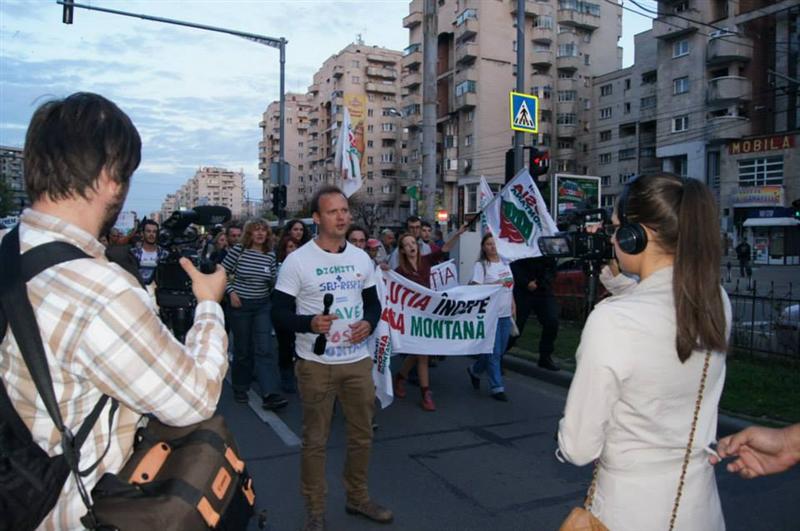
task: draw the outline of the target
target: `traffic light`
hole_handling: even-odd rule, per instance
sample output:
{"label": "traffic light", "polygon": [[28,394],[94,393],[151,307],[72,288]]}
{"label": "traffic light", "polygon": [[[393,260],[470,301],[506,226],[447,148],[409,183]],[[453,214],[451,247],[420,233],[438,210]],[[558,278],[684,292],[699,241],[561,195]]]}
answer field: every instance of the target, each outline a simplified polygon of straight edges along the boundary
{"label": "traffic light", "polygon": [[549,151],[540,151],[533,146],[530,151],[530,161],[529,166],[531,175],[534,177],[548,173],[550,165]]}
{"label": "traffic light", "polygon": [[272,213],[281,218],[285,213],[285,209],[287,202],[287,189],[286,185],[277,185],[272,188]]}
{"label": "traffic light", "polygon": [[793,212],[793,218],[800,221],[800,197],[792,202]]}
{"label": "traffic light", "polygon": [[63,0],[63,9],[62,22],[65,24],[73,24],[74,0]]}

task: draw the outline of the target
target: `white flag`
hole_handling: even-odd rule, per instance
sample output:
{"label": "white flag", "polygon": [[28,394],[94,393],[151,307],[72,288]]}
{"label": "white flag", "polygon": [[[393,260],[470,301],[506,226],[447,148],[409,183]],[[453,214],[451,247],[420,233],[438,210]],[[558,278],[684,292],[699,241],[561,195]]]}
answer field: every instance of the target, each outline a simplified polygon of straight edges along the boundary
{"label": "white flag", "polygon": [[492,203],[486,211],[487,223],[494,237],[498,253],[504,259],[509,262],[524,258],[542,256],[538,246],[538,238],[542,236],[551,236],[557,232],[557,228],[538,189],[527,169],[523,169],[501,190],[499,198]]}
{"label": "white flag", "polygon": [[350,115],[347,107],[344,105],[343,118],[343,122],[337,138],[335,153],[335,168],[340,171],[341,181],[341,188],[347,198],[352,195],[362,186],[362,180],[360,166],[360,155],[354,144],[355,137],[351,127]]}
{"label": "white flag", "polygon": [[479,207],[482,212],[481,217],[481,235],[485,234],[488,230],[486,211],[484,211],[489,203],[494,198],[494,194],[484,176],[482,175],[480,179],[480,182],[478,190],[479,198]]}
{"label": "white flag", "polygon": [[[381,317],[370,339],[372,343],[373,362],[372,375],[376,390],[376,396],[379,400],[382,409],[387,407],[393,402],[393,385],[391,371],[391,361],[392,347],[389,323]],[[385,280],[382,274],[382,270],[378,268],[375,273],[376,277],[376,290],[383,309],[386,305],[386,299]]]}

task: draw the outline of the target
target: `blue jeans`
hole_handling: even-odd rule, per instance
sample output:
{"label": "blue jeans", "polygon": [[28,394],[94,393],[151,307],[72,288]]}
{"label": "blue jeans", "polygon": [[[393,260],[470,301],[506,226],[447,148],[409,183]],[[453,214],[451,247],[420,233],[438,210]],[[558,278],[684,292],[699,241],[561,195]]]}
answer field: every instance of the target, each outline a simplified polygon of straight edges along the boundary
{"label": "blue jeans", "polygon": [[489,380],[489,386],[492,394],[496,394],[505,390],[501,370],[501,362],[502,356],[505,351],[511,332],[511,317],[502,317],[498,319],[494,345],[492,354],[481,354],[478,359],[473,365],[471,369],[472,374],[476,376],[485,371],[487,372]]}
{"label": "blue jeans", "polygon": [[273,344],[269,298],[259,299],[247,299],[241,298],[242,306],[238,308],[230,308],[231,327],[234,343],[234,351],[232,367],[232,383],[235,391],[248,391],[253,378],[258,381],[262,395],[279,392],[280,379],[278,371],[278,361],[277,350]]}

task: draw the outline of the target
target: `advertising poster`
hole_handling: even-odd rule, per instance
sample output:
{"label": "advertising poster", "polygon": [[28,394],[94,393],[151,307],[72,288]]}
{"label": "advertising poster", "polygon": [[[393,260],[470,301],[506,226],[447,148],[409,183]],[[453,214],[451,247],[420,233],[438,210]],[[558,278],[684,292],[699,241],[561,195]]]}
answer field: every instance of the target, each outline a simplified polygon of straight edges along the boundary
{"label": "advertising poster", "polygon": [[365,95],[360,94],[344,93],[344,103],[349,112],[350,118],[350,130],[352,137],[352,145],[358,152],[361,166],[362,174],[364,170],[364,163],[365,159],[364,154],[366,144],[365,133],[366,128],[365,121],[367,109]]}
{"label": "advertising poster", "polygon": [[600,177],[580,175],[560,174],[555,174],[552,195],[553,211],[559,218],[573,211],[600,208],[601,204],[601,194]]}

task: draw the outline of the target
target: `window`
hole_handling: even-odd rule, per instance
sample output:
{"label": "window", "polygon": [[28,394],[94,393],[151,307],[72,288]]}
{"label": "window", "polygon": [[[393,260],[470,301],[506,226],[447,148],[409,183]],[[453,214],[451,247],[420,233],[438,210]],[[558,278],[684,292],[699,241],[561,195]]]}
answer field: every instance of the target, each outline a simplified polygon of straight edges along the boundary
{"label": "window", "polygon": [[618,155],[618,160],[628,160],[636,158],[636,148],[628,148],[626,149],[619,150]]}
{"label": "window", "polygon": [[374,125],[370,124],[367,127],[367,131],[369,132],[373,132],[374,130]]}
{"label": "window", "polygon": [[657,98],[654,94],[654,96],[650,96],[643,98],[641,98],[640,103],[640,110],[656,107],[657,103]]}
{"label": "window", "polygon": [[738,160],[739,182],[740,186],[745,187],[771,185],[783,185],[783,156],[766,157],[740,160]]}
{"label": "window", "polygon": [[368,109],[367,114],[368,117],[373,117],[374,114],[374,110],[372,109]]}
{"label": "window", "polygon": [[552,16],[537,16],[534,21],[533,27],[540,29],[553,29],[553,20]]}
{"label": "window", "polygon": [[584,57],[584,62],[586,66],[589,66],[591,64],[590,61],[590,54],[585,54]]}
{"label": "window", "polygon": [[472,122],[474,119],[474,110],[471,110],[466,113],[466,115],[465,120],[468,122]]}
{"label": "window", "polygon": [[561,79],[573,79],[574,77],[574,71],[572,70],[559,70],[558,73],[558,78]]}
{"label": "window", "polygon": [[465,146],[471,146],[473,142],[473,135],[466,135],[464,141]]}
{"label": "window", "polygon": [[540,113],[540,121],[543,123],[548,123],[552,122],[552,111],[546,110],[541,110]]}
{"label": "window", "polygon": [[607,176],[601,176],[601,185],[604,186],[609,186],[611,177],[610,175],[605,175]]}
{"label": "window", "polygon": [[630,78],[624,80],[624,90],[626,90],[626,91],[631,89],[631,82]]}
{"label": "window", "polygon": [[575,101],[577,98],[577,92],[574,90],[569,90],[565,91],[558,91],[558,101],[561,102]]}
{"label": "window", "polygon": [[642,147],[640,150],[640,157],[643,158],[656,158],[656,148],[653,146],[650,146],[646,147]]}
{"label": "window", "polygon": [[599,163],[602,165],[606,165],[611,163],[612,157],[611,153],[603,153],[599,155]]}
{"label": "window", "polygon": [[387,132],[391,132],[395,131],[395,127],[393,123],[382,123],[382,131]]}
{"label": "window", "polygon": [[576,114],[572,113],[557,113],[557,124],[564,125],[576,125],[577,123]]}
{"label": "window", "polygon": [[642,74],[641,79],[641,84],[644,85],[654,84],[657,83],[657,71],[649,71],[651,72],[646,72]]}
{"label": "window", "polygon": [[374,173],[372,171],[368,171],[367,174],[367,179],[370,180],[374,179]]}
{"label": "window", "polygon": [[688,55],[689,51],[689,39],[682,39],[674,42],[673,45],[673,53],[672,57],[675,58],[683,56]]}
{"label": "window", "polygon": [[608,107],[600,109],[600,119],[608,119],[612,117],[612,109],[611,107]]}
{"label": "window", "polygon": [[472,184],[464,186],[466,199],[465,212],[468,213],[473,213],[478,211],[478,202],[477,198],[478,184]]}
{"label": "window", "polygon": [[360,66],[359,60],[353,60],[352,59],[351,66],[355,68],[359,68]]}
{"label": "window", "polygon": [[467,93],[476,93],[476,82],[471,80],[467,80],[458,84],[455,88],[455,93],[456,97],[460,96]]}
{"label": "window", "polygon": [[385,152],[381,154],[381,162],[384,163],[389,163],[394,162],[394,152]]}
{"label": "window", "polygon": [[673,80],[673,94],[681,94],[689,92],[689,79],[687,75],[683,77],[677,78]]}
{"label": "window", "polygon": [[603,194],[602,197],[602,202],[601,206],[605,208],[612,208],[615,206],[617,197],[616,195],[608,194]]}
{"label": "window", "polygon": [[631,105],[629,102],[625,102],[624,105],[624,114],[630,114],[631,110]]}
{"label": "window", "polygon": [[599,135],[599,139],[601,143],[602,142],[610,141],[612,137],[612,131],[610,130],[606,130],[604,131],[600,131]]}
{"label": "window", "polygon": [[574,43],[566,43],[558,46],[557,57],[578,57],[578,46]]}
{"label": "window", "polygon": [[367,142],[367,146],[368,148],[372,148],[373,146],[373,142],[372,140],[368,140]]}
{"label": "window", "polygon": [[535,42],[534,43],[534,51],[537,52],[547,52],[549,51],[551,47],[549,42],[545,42],[537,41]]}
{"label": "window", "polygon": [[352,82],[352,83],[356,84],[360,83],[360,77],[358,76],[352,76],[351,80]]}
{"label": "window", "polygon": [[600,17],[600,5],[583,0],[559,0],[559,9],[564,10],[569,10]]}
{"label": "window", "polygon": [[477,11],[474,9],[466,9],[456,18],[455,25],[459,26],[463,24],[468,20],[472,19],[477,21]]}
{"label": "window", "polygon": [[558,140],[557,146],[559,150],[564,149],[574,149],[574,141],[565,139],[562,139]]}
{"label": "window", "polygon": [[672,132],[680,132],[688,130],[689,126],[689,122],[688,115],[682,115],[677,117],[673,118],[672,123]]}
{"label": "window", "polygon": [[372,156],[368,156],[367,159],[367,163],[369,164],[373,164],[374,162],[374,158]]}
{"label": "window", "polygon": [[613,85],[611,84],[605,84],[607,85],[602,85],[600,88],[600,93],[601,97],[605,96],[609,96],[612,95],[613,91]]}

